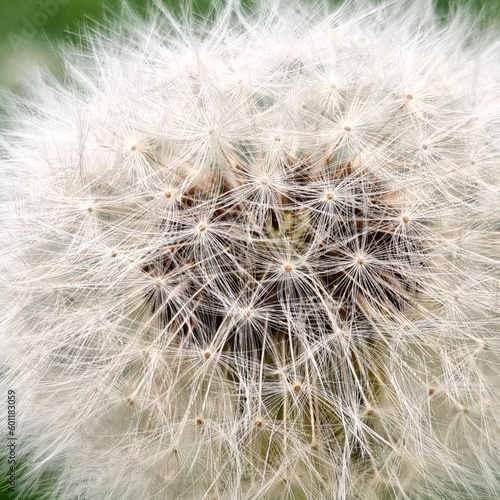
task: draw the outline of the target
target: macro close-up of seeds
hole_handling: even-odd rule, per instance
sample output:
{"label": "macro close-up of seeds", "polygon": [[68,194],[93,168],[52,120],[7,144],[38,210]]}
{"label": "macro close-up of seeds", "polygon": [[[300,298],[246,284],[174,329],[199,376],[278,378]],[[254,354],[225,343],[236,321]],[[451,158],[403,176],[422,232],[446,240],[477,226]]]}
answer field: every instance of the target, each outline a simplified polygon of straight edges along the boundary
{"label": "macro close-up of seeds", "polygon": [[[65,78],[60,79],[40,70],[2,100],[3,128],[0,137],[0,346],[0,386],[3,394],[14,394],[18,462],[17,499],[34,492],[49,500],[182,499],[495,500],[500,491],[500,35],[484,19],[458,7],[443,20],[432,1],[350,1],[337,6],[275,0],[244,6],[238,1],[214,6],[209,17],[173,13],[158,1],[145,17],[129,7],[103,25],[82,32],[80,43],[61,47]],[[6,406],[1,419],[14,425]]]}

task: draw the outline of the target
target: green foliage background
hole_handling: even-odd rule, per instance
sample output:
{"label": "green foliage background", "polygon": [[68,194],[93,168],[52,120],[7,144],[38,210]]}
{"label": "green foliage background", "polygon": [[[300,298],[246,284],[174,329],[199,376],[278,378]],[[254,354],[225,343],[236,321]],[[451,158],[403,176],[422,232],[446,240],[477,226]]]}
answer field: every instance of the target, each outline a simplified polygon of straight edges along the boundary
{"label": "green foliage background", "polygon": [[[41,64],[47,67],[56,74],[62,75],[61,67],[55,55],[55,47],[62,42],[77,38],[77,34],[83,25],[102,21],[107,14],[119,11],[123,0],[0,0],[0,89],[15,90],[19,81],[36,65]],[[500,27],[500,0],[435,0],[437,9],[444,16],[457,5],[461,6],[467,4],[475,11],[483,10],[487,12],[487,20]],[[190,0],[194,12],[202,15],[210,10],[211,0]],[[15,499],[21,500],[20,495],[10,494],[6,491],[7,485],[7,477],[0,477],[0,500]],[[0,422],[0,435],[2,439],[0,446],[0,460],[5,460],[6,427],[7,423]],[[126,0],[144,13],[152,0]],[[161,0],[174,11],[179,9],[189,0]],[[36,493],[29,497],[23,495],[22,500],[38,500],[42,497]],[[22,467],[18,466],[18,476],[22,474]],[[5,395],[0,404],[7,404]],[[338,3],[344,0],[329,0]],[[22,447],[22,439],[18,444]],[[252,0],[245,2],[251,4]]]}

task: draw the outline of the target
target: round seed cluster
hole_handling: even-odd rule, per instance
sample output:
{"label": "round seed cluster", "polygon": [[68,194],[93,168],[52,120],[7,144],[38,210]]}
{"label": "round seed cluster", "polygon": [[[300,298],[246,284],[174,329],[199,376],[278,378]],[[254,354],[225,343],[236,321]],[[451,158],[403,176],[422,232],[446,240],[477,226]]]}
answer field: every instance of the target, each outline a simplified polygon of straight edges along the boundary
{"label": "round seed cluster", "polygon": [[68,80],[62,84],[42,75],[28,86],[29,99],[7,104],[13,126],[2,138],[1,220],[4,237],[0,253],[2,310],[0,388],[16,390],[26,472],[22,493],[35,484],[54,499],[282,499],[494,499],[500,487],[499,300],[500,75],[498,35],[474,34],[467,14],[440,25],[429,1],[394,5],[350,4],[331,12],[272,3],[249,14],[236,5],[218,9],[215,22],[178,21],[164,10],[145,22],[125,11],[123,24],[104,33],[89,35],[87,49],[67,57]]}

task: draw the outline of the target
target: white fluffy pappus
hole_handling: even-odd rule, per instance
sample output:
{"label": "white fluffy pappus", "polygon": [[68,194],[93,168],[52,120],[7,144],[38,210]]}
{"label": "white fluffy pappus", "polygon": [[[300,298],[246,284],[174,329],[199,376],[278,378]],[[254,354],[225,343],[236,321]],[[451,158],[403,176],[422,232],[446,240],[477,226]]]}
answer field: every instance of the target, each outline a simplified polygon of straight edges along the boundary
{"label": "white fluffy pappus", "polygon": [[21,495],[35,489],[56,500],[208,499],[463,500],[499,498],[500,482],[500,37],[463,11],[439,21],[431,1],[300,5],[274,0],[246,10],[237,2],[216,8],[210,20],[174,16],[158,4],[146,21],[125,8],[121,21],[85,35],[85,48],[65,51],[67,78],[62,84],[45,75],[26,83],[26,95],[5,104],[12,127],[2,133],[0,196],[1,394],[15,390]]}

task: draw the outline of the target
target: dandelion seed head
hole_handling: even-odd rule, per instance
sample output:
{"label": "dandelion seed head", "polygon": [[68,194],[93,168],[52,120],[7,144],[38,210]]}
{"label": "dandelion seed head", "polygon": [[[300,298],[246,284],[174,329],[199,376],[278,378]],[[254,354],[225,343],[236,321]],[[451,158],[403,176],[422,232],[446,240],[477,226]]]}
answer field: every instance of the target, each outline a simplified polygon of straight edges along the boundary
{"label": "dandelion seed head", "polygon": [[96,498],[346,499],[427,498],[495,498],[500,488],[499,366],[500,351],[499,196],[500,75],[498,34],[475,26],[471,13],[456,11],[444,22],[436,16],[432,2],[350,2],[337,7],[294,5],[275,0],[246,9],[237,2],[215,7],[211,18],[177,17],[159,4],[146,20],[125,7],[122,20],[84,36],[87,49],[66,50],[67,76],[63,84],[42,75],[27,86],[26,96],[5,104],[13,126],[2,138],[0,195],[1,341],[0,387],[19,393],[19,427],[28,473],[21,494],[43,482],[43,471],[58,471],[46,497],[61,500]]}

